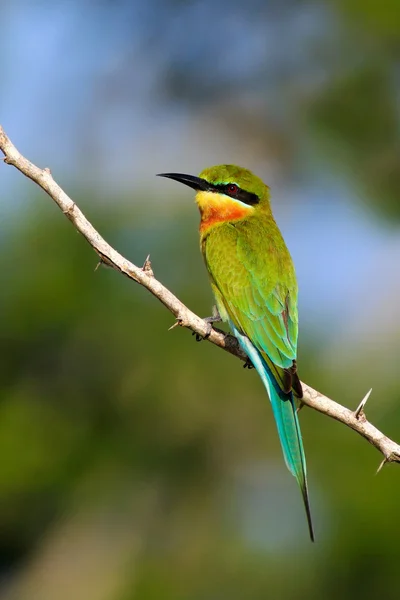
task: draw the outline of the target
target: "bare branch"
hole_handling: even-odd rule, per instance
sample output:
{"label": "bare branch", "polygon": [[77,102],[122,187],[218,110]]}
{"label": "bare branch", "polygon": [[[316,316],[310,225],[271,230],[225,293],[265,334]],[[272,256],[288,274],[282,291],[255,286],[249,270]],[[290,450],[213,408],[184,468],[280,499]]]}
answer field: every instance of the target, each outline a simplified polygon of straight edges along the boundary
{"label": "bare branch", "polygon": [[[98,254],[100,262],[112,267],[149,290],[176,318],[176,322],[170,329],[180,325],[190,330],[246,362],[248,358],[239,347],[236,338],[214,328],[208,336],[209,326],[204,320],[192,312],[174,295],[154,277],[149,257],[145,261],[143,267],[138,267],[126,259],[108,244],[94,228],[76,204],[61,188],[54,180],[48,168],[40,169],[21,155],[0,126],[0,149],[4,155],[4,162],[17,168],[20,172],[40,186],[54,201],[62,211]],[[343,423],[361,435],[385,456],[380,468],[388,462],[400,462],[400,446],[382,433],[366,419],[364,411],[365,404],[369,397],[369,391],[356,410],[352,411],[333,401],[304,383],[302,383],[304,394],[302,402],[312,408]]]}

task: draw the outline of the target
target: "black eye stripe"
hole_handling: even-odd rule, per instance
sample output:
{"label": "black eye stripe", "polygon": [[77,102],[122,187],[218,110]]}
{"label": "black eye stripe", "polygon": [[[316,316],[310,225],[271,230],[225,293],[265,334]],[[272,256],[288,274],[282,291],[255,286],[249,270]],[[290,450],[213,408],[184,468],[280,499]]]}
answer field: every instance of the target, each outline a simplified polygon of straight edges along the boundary
{"label": "black eye stripe", "polygon": [[246,191],[239,188],[239,190],[237,194],[236,193],[236,198],[242,202],[249,205],[255,205],[259,203],[259,197],[255,194]]}
{"label": "black eye stripe", "polygon": [[229,184],[216,184],[211,186],[214,191],[218,193],[222,193],[240,201],[251,206],[258,204],[260,200],[258,196],[255,194],[242,189],[242,188],[238,187],[234,194],[229,191]]}

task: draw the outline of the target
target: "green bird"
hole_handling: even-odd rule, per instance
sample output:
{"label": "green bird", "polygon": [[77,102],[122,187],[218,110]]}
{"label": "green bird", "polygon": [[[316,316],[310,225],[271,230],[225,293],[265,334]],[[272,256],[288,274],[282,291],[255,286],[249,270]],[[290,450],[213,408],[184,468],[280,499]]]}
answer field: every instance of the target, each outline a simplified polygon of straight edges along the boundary
{"label": "green bird", "polygon": [[241,347],[259,374],[270,398],[286,465],[296,478],[303,497],[311,540],[315,541],[310,509],[306,473],[306,463],[295,400],[302,398],[303,393],[297,370],[298,311],[297,307],[298,287],[292,259],[272,214],[269,187],[249,170],[233,165],[220,165],[205,169],[198,177],[176,173],[159,174],[185,184],[196,190],[196,201],[200,211],[200,244],[221,320],[228,322]]}

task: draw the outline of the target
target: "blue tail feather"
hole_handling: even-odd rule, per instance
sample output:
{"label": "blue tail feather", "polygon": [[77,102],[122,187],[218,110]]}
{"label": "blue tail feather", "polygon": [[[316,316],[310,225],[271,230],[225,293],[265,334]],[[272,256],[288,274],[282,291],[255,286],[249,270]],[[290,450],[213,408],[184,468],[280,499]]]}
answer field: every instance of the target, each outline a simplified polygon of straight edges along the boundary
{"label": "blue tail feather", "polygon": [[234,334],[237,338],[241,347],[248,355],[262,380],[270,399],[286,464],[291,473],[295,476],[301,490],[306,512],[311,540],[314,541],[314,535],[309,503],[306,473],[306,463],[299,423],[295,404],[292,392],[288,393],[283,392],[268,364],[260,353],[254,346],[247,336],[242,334],[231,324]]}

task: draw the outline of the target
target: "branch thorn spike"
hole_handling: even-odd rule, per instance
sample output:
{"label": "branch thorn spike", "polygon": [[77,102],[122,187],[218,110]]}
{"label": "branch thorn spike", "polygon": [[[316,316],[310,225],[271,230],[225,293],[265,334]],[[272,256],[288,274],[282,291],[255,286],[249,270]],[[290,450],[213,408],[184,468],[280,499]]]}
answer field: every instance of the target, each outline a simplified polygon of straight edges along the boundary
{"label": "branch thorn spike", "polygon": [[168,331],[170,331],[174,329],[176,327],[181,325],[181,319],[177,317],[176,321],[172,326],[168,328]]}
{"label": "branch thorn spike", "polygon": [[372,390],[372,388],[371,388],[364,397],[360,403],[357,408],[354,412],[354,415],[356,419],[359,419],[363,412],[364,412],[364,408],[371,394]]}
{"label": "branch thorn spike", "polygon": [[381,471],[385,464],[389,462],[387,458],[385,457],[380,464],[376,472],[376,476]]}
{"label": "branch thorn spike", "polygon": [[146,258],[143,265],[142,269],[145,273],[151,277],[154,277],[154,274],[151,266],[150,255],[150,253]]}
{"label": "branch thorn spike", "polygon": [[96,272],[99,268],[100,267],[102,266],[109,267],[113,265],[108,264],[106,260],[101,256],[99,256],[99,260],[94,270]]}

